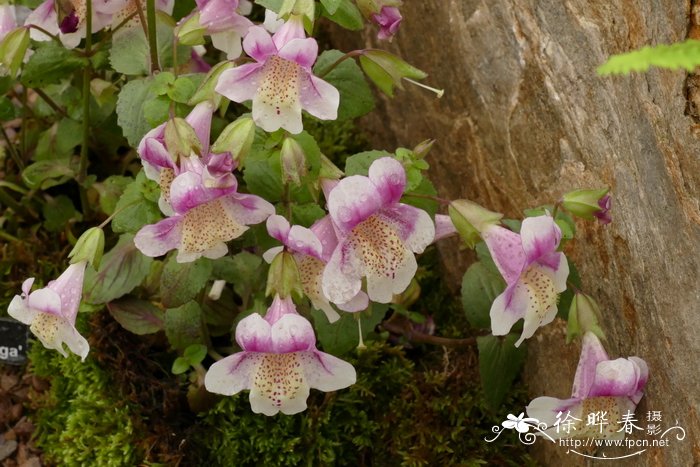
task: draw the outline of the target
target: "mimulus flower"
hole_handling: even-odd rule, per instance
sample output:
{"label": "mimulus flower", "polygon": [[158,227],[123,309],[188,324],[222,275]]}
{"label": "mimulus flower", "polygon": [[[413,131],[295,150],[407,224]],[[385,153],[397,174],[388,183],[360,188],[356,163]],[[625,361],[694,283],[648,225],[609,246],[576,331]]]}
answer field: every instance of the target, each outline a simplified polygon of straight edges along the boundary
{"label": "mimulus flower", "polygon": [[221,258],[229,251],[225,243],[236,238],[247,230],[246,226],[262,222],[275,211],[270,203],[255,195],[238,193],[236,179],[232,173],[213,172],[209,170],[212,160],[208,166],[198,156],[184,158],[183,165],[187,167],[171,182],[169,196],[169,203],[175,214],[157,223],[143,227],[134,238],[135,245],[144,255],[154,257],[160,256],[174,249],[178,250],[177,262],[191,262],[202,256],[213,259]]}
{"label": "mimulus flower", "polygon": [[[329,216],[318,221],[309,229],[297,225],[291,226],[283,216],[273,215],[267,219],[267,228],[270,235],[281,242],[283,246],[271,248],[263,254],[264,259],[269,263],[285,248],[293,254],[299,273],[302,287],[305,295],[309,298],[313,307],[324,312],[330,323],[337,321],[340,317],[323,294],[322,285],[323,270],[337,242]],[[354,312],[366,309],[368,305],[368,299],[366,294],[360,291],[353,299],[339,307],[343,311]]]}
{"label": "mimulus flower", "polygon": [[206,28],[212,40],[214,47],[226,53],[229,59],[234,59],[239,57],[242,51],[241,40],[247,33],[253,23],[239,13],[239,0],[196,0],[198,9],[200,14],[199,23]]}
{"label": "mimulus flower", "polygon": [[379,40],[391,40],[397,31],[402,20],[402,17],[398,8],[387,6],[383,6],[380,11],[380,13],[372,15],[372,19],[376,24],[380,26],[380,30],[377,36]]}
{"label": "mimulus flower", "polygon": [[598,220],[601,224],[606,225],[612,222],[612,218],[609,212],[612,206],[612,199],[610,195],[606,195],[598,201],[599,208],[601,209],[593,214]]}
{"label": "mimulus flower", "polygon": [[0,41],[12,30],[22,25],[30,11],[28,8],[22,6],[8,5],[0,5]]}
{"label": "mimulus flower", "polygon": [[251,27],[243,41],[243,50],[257,62],[242,65],[223,72],[215,89],[219,93],[233,101],[241,103],[252,99],[252,115],[255,123],[267,132],[273,132],[282,128],[294,134],[300,133],[303,128],[301,114],[302,109],[322,120],[336,120],[340,94],[336,88],[312,74],[312,67],[317,58],[318,46],[315,39],[305,37],[301,18],[292,17],[272,36],[261,26]]}
{"label": "mimulus flower", "polygon": [[[551,397],[540,397],[533,400],[527,407],[528,415],[546,423],[549,428],[546,433],[555,438],[574,437],[624,438],[625,431],[621,430],[623,418],[628,412],[632,413],[643,396],[643,390],[648,378],[648,368],[645,361],[637,357],[610,359],[597,336],[591,332],[584,334],[582,350],[573,385],[571,398],[562,400]],[[592,413],[607,412],[606,425],[589,424],[587,418]],[[557,421],[563,421],[566,415],[576,418],[570,420],[575,422],[568,432],[561,425],[557,426]]]}
{"label": "mimulus flower", "polygon": [[89,345],[85,338],[80,335],[75,327],[75,323],[79,305],[81,299],[86,261],[82,261],[71,265],[56,279],[52,281],[44,288],[30,292],[34,278],[26,279],[22,285],[22,294],[14,297],[8,308],[8,314],[19,321],[30,326],[31,330],[46,348],[54,349],[67,358],[67,353],[63,346],[64,342],[72,353],[80,356],[84,361],[89,351]]}
{"label": "mimulus flower", "polygon": [[523,332],[515,345],[519,346],[523,340],[532,336],[538,327],[548,324],[556,317],[558,294],[566,290],[566,281],[569,271],[567,260],[563,253],[556,251],[561,239],[561,231],[550,215],[527,218],[523,221],[520,234],[515,233],[498,225],[490,224],[481,233],[495,263],[507,284],[505,291],[494,300],[490,312],[493,335],[506,335],[519,319],[524,318]]}
{"label": "mimulus flower", "polygon": [[264,318],[255,313],[241,320],[236,329],[236,341],[243,350],[213,364],[205,376],[205,388],[211,392],[226,395],[233,395],[243,390],[250,390],[249,399],[253,412],[271,416],[281,412],[288,415],[298,413],[306,409],[306,403],[311,387],[326,392],[346,388],[356,382],[356,372],[352,365],[329,354],[317,350],[315,334],[309,321],[298,314],[290,298],[276,297]]}
{"label": "mimulus flower", "polygon": [[354,175],[341,180],[330,192],[328,199],[328,210],[338,237],[338,242],[323,273],[323,292],[333,303],[344,304],[354,298],[361,289],[362,279],[366,277],[367,291],[370,300],[382,303],[390,302],[394,294],[402,293],[409,285],[417,269],[414,253],[421,253],[434,239],[435,227],[430,217],[425,211],[399,202],[406,184],[405,170],[399,162],[389,157],[384,157],[373,162],[369,169],[369,177]]}

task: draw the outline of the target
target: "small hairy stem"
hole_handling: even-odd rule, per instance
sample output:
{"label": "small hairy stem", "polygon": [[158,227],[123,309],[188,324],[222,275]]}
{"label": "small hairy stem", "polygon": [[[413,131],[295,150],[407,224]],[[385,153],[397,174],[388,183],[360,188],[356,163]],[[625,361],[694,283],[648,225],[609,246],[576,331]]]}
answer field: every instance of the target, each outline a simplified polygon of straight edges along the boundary
{"label": "small hairy stem", "polygon": [[123,20],[115,27],[107,31],[103,36],[97,45],[96,49],[99,49],[106,42],[111,39],[115,32],[116,32],[123,27],[132,19],[138,15],[138,11],[137,11],[127,16],[127,17]]}
{"label": "small hairy stem", "polygon": [[342,56],[332,64],[329,66],[319,74],[317,75],[319,78],[323,78],[328,74],[341,63],[349,58],[350,58],[362,55],[366,51],[364,49],[351,51],[347,53]]}
{"label": "small hairy stem", "polygon": [[61,107],[49,96],[42,90],[38,88],[34,88],[33,91],[38,95],[57,113],[66,118],[70,118],[66,111]]}
{"label": "small hairy stem", "polygon": [[2,134],[3,138],[6,142],[9,152],[13,160],[20,170],[24,170],[24,164],[19,154],[13,144],[10,140],[8,135],[4,127],[0,123],[0,130]]}
{"label": "small hairy stem", "polygon": [[552,218],[555,220],[562,201],[560,200],[558,200],[555,204],[553,208],[552,214]]}
{"label": "small hairy stem", "polygon": [[224,359],[224,357],[212,348],[209,348],[207,354],[213,359],[217,361]]}
{"label": "small hairy stem", "polygon": [[439,203],[445,205],[449,205],[451,201],[450,200],[434,196],[415,193],[404,193],[404,196],[431,200]]}
{"label": "small hairy stem", "polygon": [[404,318],[391,319],[395,314],[388,320],[380,325],[386,330],[393,333],[403,335],[409,341],[415,343],[421,343],[451,347],[460,347],[476,345],[476,337],[472,337],[460,339],[448,338],[430,335],[417,331],[413,329],[410,322]]}
{"label": "small hairy stem", "polygon": [[141,201],[135,201],[133,202],[128,204],[122,207],[114,212],[97,227],[100,228],[104,228],[108,223],[112,221],[114,217],[128,208],[140,202]]}
{"label": "small hairy stem", "polygon": [[59,37],[49,32],[45,29],[41,27],[36,25],[30,24],[28,27],[39,31],[48,36],[59,44],[62,45],[62,43]]}
{"label": "small hairy stem", "polygon": [[0,231],[0,238],[4,239],[11,242],[22,243],[22,241],[18,238],[11,235],[1,230]]}
{"label": "small hairy stem", "polygon": [[146,15],[147,13],[148,38],[151,63],[151,74],[161,70],[160,69],[158,55],[157,33],[156,24],[156,17],[155,0],[146,0],[147,10]]}

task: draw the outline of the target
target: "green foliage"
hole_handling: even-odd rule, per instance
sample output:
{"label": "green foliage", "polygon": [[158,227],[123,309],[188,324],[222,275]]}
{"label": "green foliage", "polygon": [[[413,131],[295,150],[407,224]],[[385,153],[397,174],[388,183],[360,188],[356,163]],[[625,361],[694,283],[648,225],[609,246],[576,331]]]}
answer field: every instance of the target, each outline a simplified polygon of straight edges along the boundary
{"label": "green foliage", "polygon": [[58,83],[62,80],[67,78],[75,71],[84,68],[88,63],[88,59],[81,57],[74,52],[52,41],[49,41],[36,48],[29,60],[24,67],[20,80],[23,85],[32,88],[40,88],[50,84]]}
{"label": "green foliage", "polygon": [[505,338],[496,336],[482,336],[477,338],[479,354],[479,369],[485,400],[493,410],[497,410],[504,401],[514,381],[521,370],[525,360],[526,348],[524,344],[516,348],[514,344],[519,336],[515,334],[508,334]]}
{"label": "green foliage", "polygon": [[505,289],[505,284],[499,272],[486,264],[481,262],[475,262],[468,268],[463,277],[461,290],[463,307],[467,318],[471,326],[478,329],[490,329],[490,309],[494,299]]}
{"label": "green foliage", "polygon": [[137,299],[130,297],[126,297],[111,302],[106,306],[109,312],[119,324],[127,330],[135,334],[140,335],[151,334],[159,331],[164,328],[164,312],[151,303],[146,301]]}
{"label": "green foliage", "polygon": [[29,355],[33,371],[38,377],[51,378],[51,388],[32,402],[37,410],[32,419],[36,427],[35,442],[43,451],[47,461],[67,467],[93,465],[109,467],[137,465],[143,456],[135,441],[140,437],[131,418],[135,416],[134,407],[125,402],[124,398],[115,393],[109,375],[90,357],[83,363],[76,355],[65,358],[53,350],[48,350],[36,342],[30,349]]}
{"label": "green foliage", "polygon": [[361,325],[363,341],[373,334],[375,328],[384,318],[388,310],[388,306],[384,304],[372,303],[368,311],[357,313],[342,313],[340,319],[333,323],[329,323],[327,317],[322,311],[312,310],[312,315],[314,319],[314,325],[318,340],[326,352],[340,356],[346,354],[358,346],[360,341],[359,330]]}
{"label": "green foliage", "polygon": [[192,345],[198,344],[204,341],[202,326],[203,323],[201,307],[197,302],[191,301],[179,307],[166,310],[165,317],[165,330],[168,340],[173,348],[183,350]]}
{"label": "green foliage", "polygon": [[[364,26],[364,20],[359,10],[351,0],[326,0],[321,2],[323,16],[336,23],[344,28],[355,31],[363,30]],[[334,6],[336,9],[333,11]]]}
{"label": "green foliage", "polygon": [[166,262],[160,277],[160,291],[161,301],[165,307],[172,308],[180,306],[195,298],[208,281],[212,271],[212,262],[206,258],[201,258],[195,261],[186,263],[178,263],[176,259],[177,254],[171,254]]}
{"label": "green foliage", "polygon": [[692,39],[669,45],[646,46],[641,49],[622,54],[614,55],[609,58],[607,62],[600,66],[597,71],[599,75],[626,74],[633,72],[645,72],[652,66],[677,70],[684,69],[689,72],[694,70],[700,63],[700,41]]}
{"label": "green foliage", "polygon": [[[338,111],[338,120],[352,119],[365,115],[374,109],[374,97],[359,66],[352,60],[347,59],[342,62],[322,78],[338,89],[340,96],[340,103]],[[314,66],[314,73],[323,73],[344,54],[337,50],[328,50],[321,54]]]}
{"label": "green foliage", "polygon": [[146,178],[144,171],[142,169],[136,177],[134,181],[126,186],[122,195],[117,202],[115,208],[115,215],[111,224],[112,230],[116,233],[124,233],[122,232],[134,233],[147,224],[151,224],[157,222],[161,217],[161,213],[157,203],[160,195],[160,190],[157,183]]}

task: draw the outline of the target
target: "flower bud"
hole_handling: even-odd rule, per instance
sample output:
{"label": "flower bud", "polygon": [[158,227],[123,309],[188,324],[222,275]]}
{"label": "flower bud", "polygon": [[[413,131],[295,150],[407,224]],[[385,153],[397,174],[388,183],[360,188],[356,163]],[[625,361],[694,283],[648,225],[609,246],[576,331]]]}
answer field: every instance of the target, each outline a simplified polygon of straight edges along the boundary
{"label": "flower bud", "polygon": [[177,160],[182,157],[188,157],[193,153],[202,156],[202,145],[193,127],[184,119],[177,117],[167,121],[164,134],[165,143],[169,153]]}
{"label": "flower bud", "polygon": [[598,306],[593,298],[583,293],[577,292],[572,301],[569,311],[567,329],[567,343],[571,342],[575,336],[583,335],[587,332],[592,332],[601,339],[605,339],[605,334],[599,325],[600,311]]}
{"label": "flower bud", "polygon": [[70,264],[75,264],[83,261],[87,261],[96,269],[98,268],[104,251],[105,239],[103,230],[99,227],[93,227],[83,233],[78,240],[75,246],[69,254]]}
{"label": "flower bud", "polygon": [[193,106],[207,100],[213,101],[217,107],[222,98],[220,94],[215,92],[215,88],[221,74],[234,66],[232,62],[221,62],[211,68],[199,87],[195,92],[188,102],[188,105]]}
{"label": "flower bud", "polygon": [[233,160],[241,164],[250,151],[254,141],[256,128],[255,124],[251,117],[244,116],[239,118],[233,122],[226,126],[211,148],[213,153],[220,153],[229,152],[232,156]]}
{"label": "flower bud", "polygon": [[292,296],[300,300],[304,295],[300,276],[295,259],[292,254],[286,251],[283,251],[276,255],[271,264],[268,274],[266,292],[267,296],[276,294],[283,298]]}
{"label": "flower bud", "polygon": [[177,25],[175,33],[180,44],[193,46],[196,45],[202,45],[206,43],[204,36],[207,32],[207,28],[201,25],[199,11],[197,13],[185,19]]}
{"label": "flower bud", "polygon": [[315,19],[315,0],[284,0],[278,14],[278,18],[286,19],[291,15],[302,16],[312,24]]}
{"label": "flower bud", "polygon": [[456,200],[451,202],[448,209],[449,216],[457,231],[468,246],[472,249],[481,239],[481,233],[490,226],[498,224],[503,216],[502,214],[490,211],[483,207],[471,201],[462,199],[464,200]]}
{"label": "flower bud", "polygon": [[403,89],[402,79],[424,79],[428,74],[412,66],[398,57],[386,51],[375,49],[368,49],[363,51],[359,58],[360,64],[367,77],[372,81],[386,94],[392,98],[394,94],[394,86]]}
{"label": "flower bud", "polygon": [[412,151],[417,159],[421,159],[425,158],[432,148],[435,141],[434,139],[429,139],[423,141],[416,146]]}
{"label": "flower bud", "polygon": [[280,154],[282,171],[283,182],[288,183],[290,182],[296,185],[300,185],[302,179],[307,173],[306,160],[306,156],[302,147],[295,139],[288,137],[284,140]]}
{"label": "flower bud", "polygon": [[562,198],[561,203],[564,209],[577,216],[589,220],[593,220],[595,216],[600,219],[602,223],[606,224],[610,222],[608,211],[610,207],[610,203],[609,188],[594,190],[576,190],[565,194]]}
{"label": "flower bud", "polygon": [[0,76],[9,76],[14,79],[23,61],[30,42],[30,33],[28,28],[22,27],[9,32],[0,43]]}
{"label": "flower bud", "polygon": [[321,165],[319,173],[319,179],[339,180],[345,173],[337,167],[334,163],[323,154],[321,154]]}

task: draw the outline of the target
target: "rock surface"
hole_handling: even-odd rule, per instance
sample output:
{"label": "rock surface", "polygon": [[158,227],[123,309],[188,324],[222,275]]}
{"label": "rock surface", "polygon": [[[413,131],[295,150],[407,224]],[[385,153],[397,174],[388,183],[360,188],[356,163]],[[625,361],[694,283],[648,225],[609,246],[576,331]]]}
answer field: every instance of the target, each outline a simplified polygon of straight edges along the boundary
{"label": "rock surface", "polygon": [[[696,34],[696,7],[687,1],[527,0],[406,0],[402,9],[405,19],[393,44],[378,43],[375,30],[367,30],[363,36],[332,30],[337,47],[347,50],[369,46],[389,49],[430,74],[425,83],[446,90],[442,99],[409,84],[391,101],[382,97],[378,110],[362,122],[376,147],[392,150],[397,146],[409,147],[428,137],[438,139],[429,157],[432,178],[445,198],[469,198],[511,216],[519,216],[522,208],[556,200],[564,192],[577,187],[611,186],[613,197],[613,223],[606,227],[580,221],[578,239],[570,251],[580,268],[584,288],[598,299],[605,314],[603,325],[609,336],[607,347],[611,356],[639,355],[649,363],[651,373],[646,395],[636,414],[644,424],[647,411],[662,411],[665,426],[679,422],[689,435],[665,448],[652,448],[621,465],[692,465],[700,462],[700,394],[697,377],[700,342],[696,337],[700,298],[698,275],[700,268],[700,155],[697,78],[684,72],[654,70],[646,74],[601,79],[594,70],[611,55],[652,44],[676,42]],[[577,345],[565,349],[561,330],[554,328],[533,338],[526,377],[533,395],[568,396],[578,354]],[[536,453],[547,466],[584,461],[561,448],[551,449],[541,444]],[[445,261],[449,279],[457,285],[466,264]]]}

